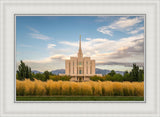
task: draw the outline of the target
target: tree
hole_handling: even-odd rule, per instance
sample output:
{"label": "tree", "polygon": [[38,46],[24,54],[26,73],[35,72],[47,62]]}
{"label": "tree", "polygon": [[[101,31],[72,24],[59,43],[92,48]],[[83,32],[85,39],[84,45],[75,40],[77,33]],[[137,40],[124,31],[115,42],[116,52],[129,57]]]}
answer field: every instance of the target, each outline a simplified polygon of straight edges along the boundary
{"label": "tree", "polygon": [[49,78],[50,79],[54,81],[62,80],[63,81],[69,81],[71,78],[71,76],[66,76],[68,75],[63,76],[55,75],[50,75]]}
{"label": "tree", "polygon": [[144,70],[141,70],[140,68],[138,75],[138,81],[143,81],[144,79]]}
{"label": "tree", "polygon": [[44,72],[45,80],[46,82],[49,78],[50,73],[47,71]]}
{"label": "tree", "polygon": [[113,70],[112,69],[110,73],[108,73],[108,75],[113,76],[117,73]]}
{"label": "tree", "polygon": [[111,76],[107,74],[106,76],[105,74],[105,80],[107,81],[111,81]]}
{"label": "tree", "polygon": [[123,76],[123,80],[126,81],[130,81],[130,73],[129,75],[128,71],[125,71]]}
{"label": "tree", "polygon": [[123,81],[123,78],[121,74],[116,74],[112,77],[112,81]]}
{"label": "tree", "polygon": [[16,76],[18,80],[24,80],[26,78],[30,78],[32,80],[31,68],[26,65],[25,64],[21,59],[20,64],[18,67],[17,74]]}
{"label": "tree", "polygon": [[51,72],[49,72],[49,75],[55,75]]}
{"label": "tree", "polygon": [[60,80],[64,81],[68,81],[72,78],[71,77],[66,75],[64,76],[60,76]]}
{"label": "tree", "polygon": [[135,64],[133,64],[133,66],[132,70],[129,75],[129,80],[132,81],[144,81],[144,70],[143,69],[139,69],[139,68],[140,67]]}
{"label": "tree", "polygon": [[130,71],[130,75],[131,81],[138,81],[139,68],[136,64],[133,64],[133,68],[131,72]]}
{"label": "tree", "polygon": [[30,79],[30,80],[34,80],[32,76],[32,72],[30,66],[29,69],[28,67],[29,71],[28,75]]}
{"label": "tree", "polygon": [[95,76],[91,76],[90,79],[90,80],[95,81],[96,81],[100,80],[100,76],[94,75]]}
{"label": "tree", "polygon": [[35,75],[34,73],[34,78],[36,78],[38,80],[45,81],[45,77],[44,74],[40,73],[36,73]]}

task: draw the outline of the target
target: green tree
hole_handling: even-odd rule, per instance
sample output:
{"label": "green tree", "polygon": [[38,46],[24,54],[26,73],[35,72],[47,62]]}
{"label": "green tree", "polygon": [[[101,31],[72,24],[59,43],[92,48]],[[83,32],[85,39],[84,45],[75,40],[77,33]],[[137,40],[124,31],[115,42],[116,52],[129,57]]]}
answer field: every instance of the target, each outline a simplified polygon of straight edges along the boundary
{"label": "green tree", "polygon": [[71,77],[72,76],[66,76],[68,75],[63,76],[55,75],[49,75],[49,79],[53,80],[54,81],[62,80],[63,81],[70,81]]}
{"label": "green tree", "polygon": [[123,80],[126,81],[130,81],[130,73],[129,75],[128,71],[125,71],[123,76]]}
{"label": "green tree", "polygon": [[110,73],[108,73],[108,75],[113,76],[117,73],[113,70],[112,69]]}
{"label": "green tree", "polygon": [[72,78],[71,77],[66,75],[64,76],[60,76],[60,80],[64,81],[68,81]]}
{"label": "green tree", "polygon": [[100,76],[100,81],[105,81],[106,79],[105,75],[104,77],[103,75],[101,78]]}
{"label": "green tree", "polygon": [[144,81],[144,70],[140,69],[138,75],[138,81]]}
{"label": "green tree", "polygon": [[90,79],[90,80],[95,81],[96,81],[100,80],[100,76],[94,75],[95,76],[91,76]]}
{"label": "green tree", "polygon": [[111,76],[107,74],[106,76],[105,74],[105,80],[107,81],[111,81]]}
{"label": "green tree", "polygon": [[51,74],[47,71],[44,72],[45,80],[46,82],[49,78],[49,74]]}
{"label": "green tree", "polygon": [[133,64],[133,67],[131,73],[130,71],[130,75],[131,81],[138,81],[139,70],[139,66],[138,66],[135,64]]}
{"label": "green tree", "polygon": [[51,72],[49,72],[49,75],[55,75]]}
{"label": "green tree", "polygon": [[120,74],[116,74],[112,77],[112,81],[123,81],[123,76]]}
{"label": "green tree", "polygon": [[25,64],[21,59],[20,64],[18,67],[17,73],[16,76],[18,80],[25,80],[23,79],[28,78],[32,79],[31,68],[26,65]]}
{"label": "green tree", "polygon": [[35,75],[34,73],[34,78],[38,80],[45,81],[45,77],[44,74],[40,73],[36,73]]}

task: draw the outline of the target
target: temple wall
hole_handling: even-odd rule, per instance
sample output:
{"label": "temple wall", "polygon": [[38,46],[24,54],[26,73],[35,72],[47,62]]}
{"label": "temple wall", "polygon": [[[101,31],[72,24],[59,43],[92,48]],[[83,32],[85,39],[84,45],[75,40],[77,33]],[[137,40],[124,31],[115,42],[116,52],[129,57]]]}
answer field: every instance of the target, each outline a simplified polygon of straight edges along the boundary
{"label": "temple wall", "polygon": [[[72,81],[78,81],[79,79],[83,80],[82,79],[85,81],[89,81],[91,79],[88,77],[96,75],[95,72],[95,60],[91,60],[91,58],[89,57],[83,57],[83,54],[81,48],[81,38],[80,36],[79,46],[78,57],[70,57],[70,60],[66,60],[65,63],[65,75],[68,75],[72,77],[71,80]],[[102,74],[97,74],[100,75]],[[63,75],[62,73],[61,75]]]}
{"label": "temple wall", "polygon": [[70,60],[65,60],[65,74],[68,75],[70,74],[70,69],[69,71],[70,67]]}

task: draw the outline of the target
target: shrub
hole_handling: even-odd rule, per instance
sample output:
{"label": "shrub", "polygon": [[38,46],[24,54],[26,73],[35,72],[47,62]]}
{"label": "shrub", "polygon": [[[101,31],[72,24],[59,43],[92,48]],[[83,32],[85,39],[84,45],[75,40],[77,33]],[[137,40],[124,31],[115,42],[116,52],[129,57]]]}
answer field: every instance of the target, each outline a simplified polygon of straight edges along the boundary
{"label": "shrub", "polygon": [[72,78],[71,77],[66,75],[64,76],[54,75],[50,75],[49,78],[50,79],[54,81],[59,81],[60,80],[64,81],[68,81]]}
{"label": "shrub", "polygon": [[35,79],[34,81],[28,80],[30,79],[26,79],[23,81],[16,80],[16,95],[19,96],[27,96],[31,95],[42,96],[53,96],[58,95],[69,96],[67,95],[74,96],[74,95],[81,96],[144,96],[144,82],[118,82],[106,81],[102,82],[100,81],[78,82],[62,81],[58,81],[48,80],[45,82],[38,80]]}

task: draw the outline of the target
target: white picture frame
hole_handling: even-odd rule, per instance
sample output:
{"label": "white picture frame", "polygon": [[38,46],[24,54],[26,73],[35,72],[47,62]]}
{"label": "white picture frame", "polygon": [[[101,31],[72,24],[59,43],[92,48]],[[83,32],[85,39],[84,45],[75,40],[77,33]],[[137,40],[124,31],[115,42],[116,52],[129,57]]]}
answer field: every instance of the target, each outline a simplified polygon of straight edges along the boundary
{"label": "white picture frame", "polygon": [[[160,34],[160,0],[137,0],[139,1],[131,0],[116,0],[112,1],[106,0],[95,1],[87,0],[77,1],[67,0],[66,1],[60,0],[55,1],[48,0],[44,1],[40,0],[29,0],[27,1],[23,0],[19,1],[19,0],[14,1],[10,0],[1,0],[0,3],[1,7],[0,22],[1,31],[0,32],[0,43],[1,47],[0,54],[0,62],[1,67],[0,72],[0,116],[4,117],[7,116],[37,116],[100,116],[148,116],[153,116],[157,117],[160,116],[160,78],[159,70],[160,64],[160,40],[159,42]],[[32,103],[15,103],[15,85],[14,87],[15,79],[14,80],[15,72],[15,62],[14,58],[15,50],[15,42],[14,38],[15,34],[15,22],[14,18],[15,14],[35,15],[39,14],[58,15],[65,15],[72,14],[76,15],[109,14],[145,14],[146,18],[146,41],[145,39],[146,49],[145,47],[146,54],[145,85],[145,92],[146,97],[145,102],[141,103],[131,102],[124,102],[92,103],[94,102],[86,103],[63,103],[65,102],[57,103]]]}

